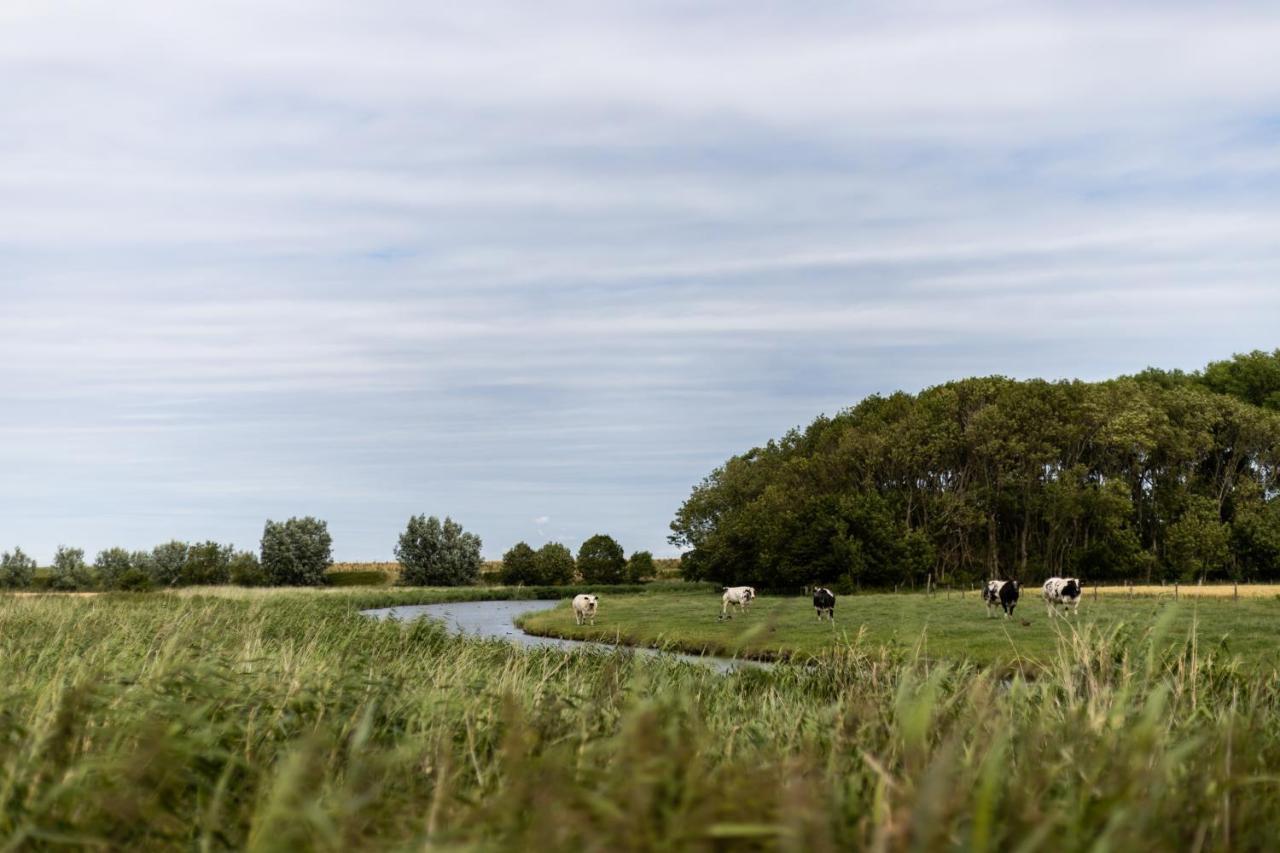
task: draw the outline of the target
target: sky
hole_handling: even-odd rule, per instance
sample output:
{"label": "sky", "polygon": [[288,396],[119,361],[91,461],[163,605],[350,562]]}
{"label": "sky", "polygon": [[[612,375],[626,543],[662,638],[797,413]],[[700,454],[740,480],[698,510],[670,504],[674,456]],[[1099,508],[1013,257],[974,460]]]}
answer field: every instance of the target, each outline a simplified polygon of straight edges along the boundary
{"label": "sky", "polygon": [[388,560],[409,515],[449,515],[480,536],[491,559],[518,541],[578,543],[598,531],[613,534],[626,549],[672,554],[667,525],[693,485],[728,457],[868,396],[973,375],[1099,379],[1155,366],[1192,369],[1235,352],[1280,347],[1280,14],[1273,4],[808,1],[468,2],[261,0],[211,3],[8,1],[0,3],[0,550],[17,545],[46,562],[60,543],[87,549],[213,539],[256,550],[264,521],[311,514],[328,521],[337,560]]}

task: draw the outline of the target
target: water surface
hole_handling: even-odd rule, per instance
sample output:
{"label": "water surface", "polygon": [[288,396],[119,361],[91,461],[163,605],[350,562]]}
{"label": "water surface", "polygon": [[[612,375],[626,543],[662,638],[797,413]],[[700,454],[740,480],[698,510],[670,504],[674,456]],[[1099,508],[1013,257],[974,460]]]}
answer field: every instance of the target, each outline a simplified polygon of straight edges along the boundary
{"label": "water surface", "polygon": [[[362,611],[366,615],[377,618],[407,621],[424,617],[442,621],[454,634],[489,639],[502,639],[527,648],[552,648],[563,650],[589,649],[607,652],[614,652],[620,647],[607,643],[538,636],[525,633],[513,623],[516,617],[522,614],[547,610],[561,604],[559,600],[513,600],[509,601],[475,601],[399,606]],[[740,668],[768,668],[773,665],[763,662],[705,655],[697,655],[626,646],[631,652],[711,666],[725,673]],[[572,615],[566,611],[565,619],[572,619]]]}

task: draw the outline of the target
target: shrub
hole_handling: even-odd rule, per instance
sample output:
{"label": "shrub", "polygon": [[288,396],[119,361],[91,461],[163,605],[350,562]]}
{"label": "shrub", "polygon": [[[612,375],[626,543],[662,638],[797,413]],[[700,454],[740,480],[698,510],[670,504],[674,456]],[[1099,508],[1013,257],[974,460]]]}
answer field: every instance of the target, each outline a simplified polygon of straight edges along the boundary
{"label": "shrub", "polygon": [[254,553],[246,551],[241,551],[233,554],[230,558],[228,566],[229,581],[233,584],[248,587],[267,586],[268,579],[260,561]]}
{"label": "shrub", "polygon": [[624,580],[626,565],[626,561],[622,547],[609,535],[598,534],[585,541],[580,548],[577,559],[577,566],[585,584],[618,584]]}
{"label": "shrub", "polygon": [[504,554],[502,559],[501,582],[508,585],[537,584],[536,552],[526,543],[522,541],[516,544]]}
{"label": "shrub", "polygon": [[0,557],[0,587],[9,588],[23,588],[31,586],[37,566],[35,560],[26,555],[20,547],[15,547],[14,552],[4,552]]}
{"label": "shrub", "polygon": [[648,551],[638,551],[633,553],[627,563],[626,572],[628,583],[638,583],[647,578],[653,578],[656,573],[656,569],[652,553]]}
{"label": "shrub", "polygon": [[194,585],[208,585],[227,584],[230,579],[230,563],[233,552],[232,546],[226,546],[210,541],[193,545],[189,548],[180,578],[180,583]]}
{"label": "shrub", "polygon": [[465,532],[461,526],[448,517],[441,523],[437,517],[412,516],[395,549],[395,554],[401,565],[399,584],[421,586],[456,586],[474,583],[478,577],[481,565],[481,541],[478,536]]}
{"label": "shrub", "polygon": [[86,589],[92,587],[94,579],[89,567],[85,562],[83,549],[59,546],[54,557],[50,584],[51,588],[65,591]]}
{"label": "shrub", "polygon": [[560,543],[547,543],[535,554],[535,583],[543,585],[562,585],[573,582],[576,569],[574,558],[570,550]]}
{"label": "shrub", "polygon": [[152,552],[150,559],[146,561],[146,568],[156,586],[167,587],[177,586],[181,582],[189,550],[189,544],[175,540],[155,547]]}
{"label": "shrub", "polygon": [[305,586],[319,586],[325,583],[325,574],[332,562],[331,549],[332,541],[325,522],[312,517],[292,518],[285,522],[266,521],[261,544],[261,566],[269,583],[276,585]]}
{"label": "shrub", "polygon": [[115,547],[104,550],[98,553],[94,562],[94,567],[99,585],[106,589],[119,589],[123,580],[132,573],[134,567],[131,556],[127,551],[122,548]]}

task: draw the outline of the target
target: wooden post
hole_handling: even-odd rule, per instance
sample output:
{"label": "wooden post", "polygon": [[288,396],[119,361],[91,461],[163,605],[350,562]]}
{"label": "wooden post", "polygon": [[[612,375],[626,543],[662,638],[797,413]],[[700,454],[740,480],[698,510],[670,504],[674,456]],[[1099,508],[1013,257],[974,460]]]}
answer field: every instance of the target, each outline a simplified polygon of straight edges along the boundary
{"label": "wooden post", "polygon": [[1238,583],[1233,580],[1233,600],[1238,600]]}
{"label": "wooden post", "polygon": [[1174,583],[1174,597],[1175,601],[1178,600],[1178,588],[1179,586],[1177,580]]}

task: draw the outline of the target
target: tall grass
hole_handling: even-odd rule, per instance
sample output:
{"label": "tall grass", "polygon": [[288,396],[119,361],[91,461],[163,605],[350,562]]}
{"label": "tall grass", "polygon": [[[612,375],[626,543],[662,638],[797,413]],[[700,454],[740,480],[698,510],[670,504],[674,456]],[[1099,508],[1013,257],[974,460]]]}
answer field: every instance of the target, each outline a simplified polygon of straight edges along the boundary
{"label": "tall grass", "polygon": [[450,848],[543,850],[754,849],[1264,849],[1280,836],[1280,678],[1244,675],[1196,639],[1157,623],[1136,643],[1133,628],[1063,630],[1055,656],[1034,680],[874,647],[857,638],[810,665],[720,675],[696,665],[617,654],[518,651],[503,644],[451,638],[435,625],[378,622],[359,615],[352,595],[262,594],[237,598],[198,595],[0,598],[0,837],[8,851],[76,843],[105,848],[393,849]]}

